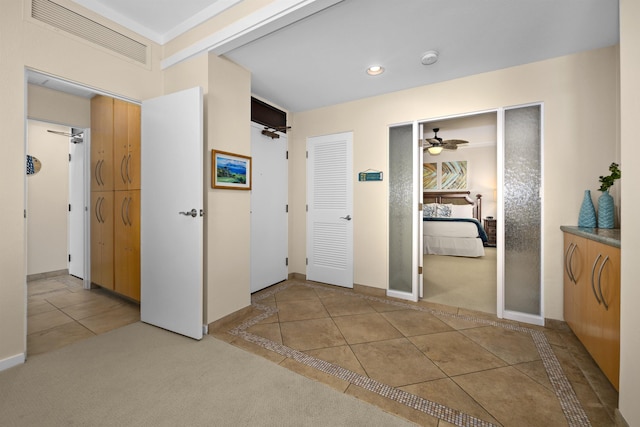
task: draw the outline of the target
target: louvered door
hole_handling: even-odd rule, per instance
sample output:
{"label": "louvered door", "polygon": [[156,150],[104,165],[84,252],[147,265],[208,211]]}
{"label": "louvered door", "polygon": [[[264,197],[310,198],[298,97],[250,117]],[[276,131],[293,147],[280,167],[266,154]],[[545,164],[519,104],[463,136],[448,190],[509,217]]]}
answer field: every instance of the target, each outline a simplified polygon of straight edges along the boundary
{"label": "louvered door", "polygon": [[308,138],[307,143],[308,158],[307,165],[307,193],[308,197],[307,236],[307,279],[319,282],[353,288],[353,199],[352,132]]}

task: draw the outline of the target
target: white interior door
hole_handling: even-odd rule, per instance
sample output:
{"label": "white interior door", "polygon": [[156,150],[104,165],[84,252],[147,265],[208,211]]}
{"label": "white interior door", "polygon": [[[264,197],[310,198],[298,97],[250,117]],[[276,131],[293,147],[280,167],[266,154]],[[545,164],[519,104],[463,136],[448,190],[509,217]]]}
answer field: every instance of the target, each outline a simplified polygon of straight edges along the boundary
{"label": "white interior door", "polygon": [[285,133],[278,133],[279,138],[272,138],[261,133],[265,126],[252,123],[251,137],[252,147],[251,151],[252,157],[251,223],[251,292],[255,292],[271,285],[287,279],[288,273],[287,261],[288,249],[288,230],[287,215],[288,183],[287,138]]}
{"label": "white interior door", "polygon": [[307,138],[307,204],[308,211],[307,220],[307,279],[330,284],[353,288],[353,177],[352,154],[353,134],[349,132],[337,134]]}
{"label": "white interior door", "polygon": [[[69,274],[79,278],[84,279],[84,257],[85,249],[84,245],[85,239],[84,231],[85,205],[85,177],[84,173],[85,153],[85,143],[82,133],[76,137],[70,138],[69,145],[69,203],[70,207],[68,215],[68,252],[69,254],[68,265]],[[72,133],[77,133],[81,129],[72,129]]]}
{"label": "white interior door", "polygon": [[201,88],[197,87],[146,101],[142,105],[141,187],[141,320],[168,330],[197,339],[202,339],[203,323],[203,108]]}

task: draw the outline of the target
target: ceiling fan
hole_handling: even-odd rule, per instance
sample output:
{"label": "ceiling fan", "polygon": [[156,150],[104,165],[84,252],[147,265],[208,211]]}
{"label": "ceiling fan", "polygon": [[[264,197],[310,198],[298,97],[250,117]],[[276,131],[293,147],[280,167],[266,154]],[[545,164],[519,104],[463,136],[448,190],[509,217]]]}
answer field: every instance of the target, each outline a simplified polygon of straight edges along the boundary
{"label": "ceiling fan", "polygon": [[434,138],[426,138],[425,140],[427,151],[432,155],[437,155],[441,153],[443,149],[452,150],[456,150],[459,144],[467,144],[469,141],[456,139],[444,140],[436,135],[440,129],[435,127],[433,130],[434,134]]}

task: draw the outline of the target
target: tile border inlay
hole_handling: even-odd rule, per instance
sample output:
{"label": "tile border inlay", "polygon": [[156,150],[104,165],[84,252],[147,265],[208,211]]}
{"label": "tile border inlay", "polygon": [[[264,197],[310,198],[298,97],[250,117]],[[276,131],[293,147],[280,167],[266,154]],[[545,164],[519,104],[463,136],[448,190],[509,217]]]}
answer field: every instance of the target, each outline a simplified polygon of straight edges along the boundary
{"label": "tile border inlay", "polygon": [[[295,285],[326,290],[326,287],[297,281],[292,281],[252,298],[252,306],[264,312],[248,320],[227,332],[266,349],[333,376],[439,419],[460,427],[496,427],[493,423],[488,422],[447,406],[428,400],[325,361],[265,338],[250,333],[245,330],[278,313],[277,308],[258,303]],[[494,326],[530,334],[541,358],[544,367],[569,426],[574,427],[591,426],[587,416],[548,341],[543,332],[514,323],[480,318],[469,315],[461,315],[358,293],[338,288],[330,291],[366,300],[424,312],[439,316],[443,316],[489,326]]]}

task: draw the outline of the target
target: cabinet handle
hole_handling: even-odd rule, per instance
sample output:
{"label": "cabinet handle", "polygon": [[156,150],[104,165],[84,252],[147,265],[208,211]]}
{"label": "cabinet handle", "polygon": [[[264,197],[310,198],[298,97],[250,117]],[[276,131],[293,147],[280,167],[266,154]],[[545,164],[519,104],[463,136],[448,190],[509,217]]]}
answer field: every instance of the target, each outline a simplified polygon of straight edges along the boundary
{"label": "cabinet handle", "polygon": [[594,279],[595,273],[595,269],[598,262],[601,257],[601,253],[600,255],[599,253],[592,267],[591,278],[591,282],[592,290],[596,299],[598,302],[598,304],[601,304],[601,301],[596,292],[595,287]]}
{"label": "cabinet handle", "polygon": [[123,198],[121,205],[121,218],[123,222],[123,223],[126,227],[127,223],[125,217],[125,204],[127,200],[127,198]]}
{"label": "cabinet handle", "polygon": [[572,273],[570,265],[571,265],[571,260],[573,253],[574,245],[575,247],[574,243],[570,243],[569,247],[568,247],[564,257],[565,271],[567,274],[570,280],[574,283],[576,283],[575,278]]}
{"label": "cabinet handle", "polygon": [[598,287],[600,295],[600,297],[604,306],[607,311],[608,309],[608,305],[606,302],[602,292],[601,281],[601,277],[603,269],[605,265],[609,260],[609,256],[606,256],[601,265],[599,269],[598,276]]}
{"label": "cabinet handle", "polygon": [[103,207],[105,199],[104,197],[101,197],[100,206],[99,208],[100,212],[101,222],[104,223],[106,222],[103,213]]}
{"label": "cabinet handle", "polygon": [[94,177],[96,181],[97,185],[101,185],[100,184],[98,177],[98,167],[100,163],[100,160],[98,160],[95,165],[94,170]]}
{"label": "cabinet handle", "polygon": [[573,247],[570,254],[569,259],[569,265],[570,275],[575,285],[576,283],[577,285],[577,280],[573,271],[572,264],[573,257],[574,253],[577,248],[577,244],[573,244]]}
{"label": "cabinet handle", "polygon": [[101,222],[100,218],[98,214],[98,207],[100,202],[100,198],[99,196],[96,200],[96,203],[94,208],[94,212],[96,219],[98,222],[99,223]]}
{"label": "cabinet handle", "polygon": [[123,157],[121,161],[120,171],[121,173],[121,178],[124,184],[125,183],[126,185],[126,180],[124,168],[126,159],[126,155],[123,155]]}
{"label": "cabinet handle", "polygon": [[99,185],[103,186],[104,184],[104,182],[102,178],[102,166],[104,162],[104,160],[100,160],[99,163],[98,171],[97,173]]}
{"label": "cabinet handle", "polygon": [[129,226],[132,226],[132,223],[130,217],[130,205],[132,201],[132,199],[130,196],[128,199],[126,211],[126,216]]}
{"label": "cabinet handle", "polygon": [[130,169],[131,155],[129,154],[127,158],[126,169],[126,174],[129,184],[133,183],[132,182],[130,175]]}

